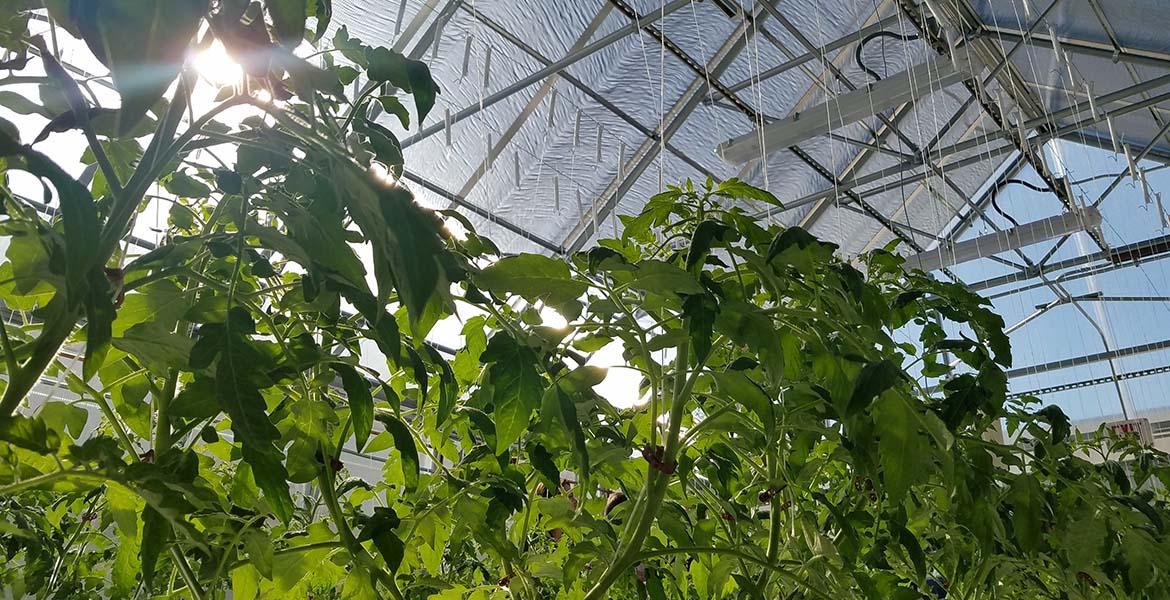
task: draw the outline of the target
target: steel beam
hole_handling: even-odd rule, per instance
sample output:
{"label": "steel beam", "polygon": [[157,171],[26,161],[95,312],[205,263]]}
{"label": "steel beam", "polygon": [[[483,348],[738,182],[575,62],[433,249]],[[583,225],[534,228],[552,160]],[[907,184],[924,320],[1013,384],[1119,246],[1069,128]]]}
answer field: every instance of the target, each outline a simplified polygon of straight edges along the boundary
{"label": "steel beam", "polygon": [[[1170,349],[1170,340],[1161,341],[1143,344],[1112,350],[1030,366],[1011,369],[1006,372],[1008,378],[1033,375],[1081,366],[1098,362],[1102,362]],[[1112,382],[1114,378],[1110,377],[1107,381]]]}
{"label": "steel beam", "polygon": [[[484,98],[480,101],[464,108],[451,115],[450,125],[463,121],[509,97],[515,93],[543,80],[550,75],[561,71],[587,57],[638,31],[642,24],[653,22],[683,7],[690,6],[693,0],[674,0],[663,6],[661,10],[656,11],[644,17],[640,23],[633,23],[623,27],[576,51],[569,53],[561,59]],[[404,149],[443,130],[445,123],[436,123],[423,129],[414,135],[403,140],[401,145]]]}
{"label": "steel beam", "polygon": [[1117,374],[1116,378],[1112,376],[1094,378],[1050,386],[1019,392],[1012,392],[1008,394],[1008,400],[1028,396],[1038,396],[1111,383],[1118,381],[1124,381],[1163,374],[1170,373],[1170,364],[1157,367],[1127,372]]}
{"label": "steel beam", "polygon": [[[1087,266],[1102,261],[1108,261],[1107,270],[1122,268],[1165,257],[1170,256],[1170,235],[1157,237],[1095,253],[1076,257],[1037,267],[1023,274],[1008,274],[965,284],[967,288],[973,291],[982,291],[1013,283],[1030,280],[1041,275],[1055,274],[1068,269]],[[1076,277],[1058,276],[1056,281],[1067,282]],[[991,297],[1001,297],[1002,293]],[[1095,274],[1105,271],[1096,271]]]}
{"label": "steel beam", "polygon": [[[861,176],[841,181],[838,187],[817,192],[785,204],[785,211],[803,206],[824,198],[832,199],[840,190],[851,190],[922,167],[922,163],[906,162]],[[1170,91],[1142,101],[1108,111],[1099,110],[1100,114],[1059,128],[1055,131],[1034,135],[1030,140],[1037,143],[1063,137],[1093,124],[1104,121],[1106,116],[1117,117],[1163,102],[1170,102]],[[1016,134],[1011,131],[995,131],[968,139],[937,150],[934,154],[945,157],[975,149],[992,142],[1011,138]],[[1099,99],[1099,108],[1117,100],[1153,87],[1160,87],[1170,84],[1170,74],[1141,84],[1129,87]],[[1018,150],[1015,144],[1010,143],[983,152],[977,155],[941,165],[944,169],[960,168],[996,156]],[[1078,114],[1088,108],[1078,110],[1071,107],[1048,116],[1030,120],[1023,124],[1025,128],[1032,129],[1048,122],[1049,118],[1058,119]],[[905,183],[923,179],[926,175],[918,174],[860,193],[863,198],[899,187]]]}
{"label": "steel beam", "polygon": [[[781,64],[763,71],[758,75],[727,86],[730,91],[738,92],[766,80],[784,73],[792,69],[850,45],[859,42],[867,36],[887,29],[899,24],[903,20],[897,15],[891,15],[855,32],[849,34],[807,53],[794,57]],[[717,99],[723,96],[712,91],[712,98]]]}
{"label": "steel beam", "polygon": [[[630,115],[572,74],[565,70],[558,73],[559,77],[577,89],[644,136],[657,139],[657,133]],[[499,23],[488,17],[474,7],[464,3],[461,7],[482,23],[544,66],[551,65],[553,61],[514,34]],[[667,142],[666,149],[676,157],[685,162],[701,174],[716,180],[722,179],[705,166],[672,144]]]}
{"label": "steel beam", "polygon": [[421,176],[408,170],[404,170],[402,177],[419,185],[425,189],[457,205],[470,211],[492,223],[496,224],[543,248],[551,251],[556,254],[564,254],[562,247],[496,215],[491,211],[483,208],[450,191],[446,190]]}
{"label": "steel beam", "polygon": [[[659,141],[648,139],[640,145],[631,159],[632,166],[619,172],[594,203],[594,219],[583,214],[562,245],[572,252],[578,251],[595,232],[595,222],[602,220],[615,208],[619,200],[634,184],[656,158],[664,143],[678,130],[693,111],[699,107],[712,81],[716,81],[723,71],[732,64],[755,31],[751,20],[745,19],[736,28],[730,37],[716,52],[705,69],[706,76],[697,76],[663,117]],[[760,6],[754,12],[757,17],[764,12]],[[602,206],[598,207],[596,202],[601,202]]]}
{"label": "steel beam", "polygon": [[[546,96],[554,90],[557,81],[560,77],[560,73],[553,73],[546,79],[517,116],[488,150],[488,154],[455,194],[465,198],[472,192],[478,183],[489,171],[491,166],[535,111],[540,107]],[[578,51],[585,46],[605,21],[612,9],[607,3],[598,12],[573,44],[569,53]],[[484,17],[480,16],[478,11],[472,6],[471,13],[482,21]]]}
{"label": "steel beam", "polygon": [[[1170,69],[1170,53],[1124,48],[1116,49],[1108,44],[1057,35],[1056,39],[1060,46],[1075,53],[1129,63],[1140,66],[1149,66],[1164,69]],[[1005,42],[1025,44],[1052,50],[1052,36],[1045,33],[1034,33],[1026,37],[1019,30],[984,24],[984,28],[991,37],[999,38]]]}

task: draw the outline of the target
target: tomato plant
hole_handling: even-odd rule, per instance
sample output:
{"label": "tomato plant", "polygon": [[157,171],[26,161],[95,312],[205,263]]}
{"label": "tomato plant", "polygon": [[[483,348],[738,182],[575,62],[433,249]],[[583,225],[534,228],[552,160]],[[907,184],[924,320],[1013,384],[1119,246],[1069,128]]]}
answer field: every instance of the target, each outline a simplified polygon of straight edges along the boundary
{"label": "tomato plant", "polygon": [[[805,231],[757,221],[738,206],[781,201],[738,180],[684,184],[650,198],[640,216],[625,218],[623,236],[566,259],[530,254],[504,255],[457,212],[424,210],[392,176],[403,169],[401,148],[384,114],[406,127],[424,121],[440,90],[423,63],[329,30],[328,0],[57,0],[0,2],[0,42],[8,51],[0,105],[44,124],[30,143],[11,122],[0,123],[6,260],[0,267],[0,296],[12,317],[0,331],[4,358],[0,426],[0,582],[17,596],[238,598],[906,598],[1167,597],[1167,457],[1126,440],[1078,437],[1058,408],[1006,400],[1011,352],[1001,319],[964,287],[906,271],[891,247],[847,263]],[[191,101],[210,85],[184,64],[186,55],[220,43],[246,73],[205,109]],[[137,215],[160,201],[170,206],[163,242],[148,252],[131,243]],[[619,405],[597,392],[611,373],[596,364],[607,353],[638,376]],[[65,37],[85,45],[110,76],[86,77],[58,59]],[[72,176],[54,136],[82,133],[84,174]],[[450,352],[426,340],[437,322],[460,321],[463,340]],[[353,461],[364,454],[385,461],[379,477],[354,478]],[[95,81],[108,83],[121,101],[107,107],[92,90]],[[33,393],[47,381],[68,387],[66,401]],[[461,221],[462,235],[450,234],[443,221]],[[1004,424],[1008,443],[988,433]]]}

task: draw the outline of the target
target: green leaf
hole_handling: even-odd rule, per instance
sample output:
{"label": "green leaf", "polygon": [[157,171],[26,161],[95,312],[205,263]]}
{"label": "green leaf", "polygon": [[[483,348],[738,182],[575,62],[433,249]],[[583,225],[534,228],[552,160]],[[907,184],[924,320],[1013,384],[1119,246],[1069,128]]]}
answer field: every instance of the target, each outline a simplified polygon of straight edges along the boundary
{"label": "green leaf", "polygon": [[413,435],[405,423],[393,415],[383,412],[376,413],[376,419],[383,424],[394,440],[394,444],[400,455],[402,463],[402,470],[405,486],[408,492],[415,490],[418,485],[420,474],[420,466],[418,454]]}
{"label": "green leaf", "polygon": [[290,50],[295,50],[304,38],[307,15],[305,0],[266,0],[266,6],[272,21],[277,41]]}
{"label": "green leaf", "polygon": [[588,392],[605,380],[608,372],[606,368],[588,365],[584,365],[574,369],[564,376],[557,382],[566,390],[572,392]]}
{"label": "green leaf", "polygon": [[1045,502],[1043,490],[1035,476],[1031,474],[1022,474],[1013,479],[1007,498],[1012,508],[1012,525],[1015,539],[1025,553],[1034,553],[1039,551],[1043,542],[1043,518]]}
{"label": "green leaf", "polygon": [[165,375],[169,369],[187,370],[188,361],[194,342],[191,338],[173,333],[154,324],[143,323],[131,327],[120,336],[112,339],[113,346],[132,355],[157,375]]}
{"label": "green leaf", "polygon": [[879,435],[878,450],[888,497],[898,500],[904,497],[911,485],[919,481],[930,472],[932,448],[915,426],[917,419],[915,412],[903,397],[893,395],[883,396],[874,407],[875,423]]}
{"label": "green leaf", "polygon": [[806,273],[811,273],[816,265],[829,261],[837,247],[835,244],[820,241],[805,230],[799,227],[791,227],[784,230],[775,237],[769,247],[766,262],[778,261],[783,264],[791,265]]}
{"label": "green leaf", "polygon": [[577,408],[572,396],[558,385],[552,385],[547,393],[554,394],[554,401],[560,416],[569,432],[578,470],[577,474],[580,480],[588,480],[591,471],[589,457],[589,453],[584,432],[577,412]]}
{"label": "green leaf", "polygon": [[404,161],[400,143],[394,134],[388,129],[370,120],[362,119],[355,121],[355,129],[367,137],[374,151],[375,159],[397,175],[401,175]]}
{"label": "green leaf", "polygon": [[705,220],[696,227],[691,239],[686,261],[686,270],[690,271],[696,266],[701,264],[716,243],[724,241],[726,235],[731,230],[729,226],[721,222],[710,220]]}
{"label": "green leaf", "polygon": [[86,301],[86,346],[83,364],[83,376],[87,379],[93,378],[104,362],[112,336],[112,323],[116,316],[109,279],[103,269],[93,268],[89,273],[88,297]]}
{"label": "green leaf", "polygon": [[172,528],[169,522],[154,508],[150,506],[145,506],[141,514],[142,528],[142,539],[140,549],[140,557],[143,580],[148,588],[152,587],[158,559],[169,543],[172,533]]}
{"label": "green leaf", "polygon": [[387,82],[413,95],[420,126],[434,105],[436,97],[440,90],[425,64],[419,61],[410,59],[395,51],[381,47],[366,50],[366,58],[369,66],[367,74],[371,81]]}
{"label": "green leaf", "polygon": [[50,402],[41,407],[37,415],[38,420],[42,421],[58,433],[68,433],[75,441],[81,435],[88,420],[89,413],[84,409],[75,405],[58,402]]}
{"label": "green leaf", "polygon": [[410,123],[410,116],[408,111],[398,98],[394,96],[384,95],[377,98],[377,100],[384,111],[396,116],[398,118],[404,129],[409,129]]}
{"label": "green leaf", "polygon": [[374,415],[372,395],[367,381],[352,366],[341,363],[333,363],[332,367],[341,379],[342,383],[350,409],[357,450],[361,452],[371,434]]}
{"label": "green leaf", "polygon": [[907,552],[915,569],[916,583],[920,586],[924,584],[926,578],[927,570],[926,558],[920,543],[913,533],[904,527],[899,527],[897,533],[899,542]]}
{"label": "green leaf", "polygon": [[573,278],[568,265],[562,261],[541,255],[531,254],[523,254],[502,258],[473,277],[480,288],[504,297],[510,294],[518,295],[530,302],[542,302],[565,313],[564,308],[577,303],[584,294],[587,288],[586,284]]}
{"label": "green leaf", "polygon": [[694,275],[672,264],[657,260],[647,260],[638,264],[636,269],[632,273],[632,279],[627,283],[629,287],[649,293],[665,295],[674,294],[702,294],[705,290]]}
{"label": "green leaf", "polygon": [[373,181],[369,175],[357,175],[349,165],[336,164],[344,187],[340,191],[346,198],[349,213],[373,246],[375,276],[378,282],[378,300],[388,299],[391,289],[396,290],[400,301],[407,309],[416,337],[425,337],[426,332],[418,330],[420,323],[424,323],[428,305],[447,290],[445,272],[440,263],[441,256],[445,253],[440,236],[440,224],[434,214],[417,205],[408,191],[400,187],[386,187]]}
{"label": "green leaf", "polygon": [[60,440],[56,433],[48,428],[43,420],[39,418],[30,418],[18,414],[4,420],[0,420],[0,440],[7,442],[16,446],[42,454],[55,454],[60,444]]}
{"label": "green leaf", "polygon": [[775,426],[775,420],[773,404],[762,388],[741,371],[726,371],[724,372],[713,372],[712,375],[721,390],[732,400],[740,403],[758,416],[766,431],[772,431]]}
{"label": "green leaf", "polygon": [[[288,476],[282,460],[284,455],[275,444],[282,437],[267,415],[265,401],[261,394],[256,369],[268,362],[245,336],[253,330],[249,316],[237,307],[231,311],[220,336],[221,347],[216,364],[215,381],[216,399],[221,409],[229,415],[235,439],[242,444],[242,456],[251,466],[256,485],[264,492],[265,498],[278,517],[287,524],[294,508],[287,482]],[[206,332],[202,339],[208,339]]]}
{"label": "green leaf", "polygon": [[273,558],[274,550],[273,543],[269,535],[259,529],[247,529],[243,534],[241,540],[250,562],[262,576],[271,580],[273,576]]}
{"label": "green leaf", "polygon": [[366,523],[358,539],[360,541],[372,541],[386,563],[392,577],[396,573],[403,560],[405,547],[403,543],[393,531],[400,525],[400,520],[393,508],[383,507],[375,507],[373,516]]}
{"label": "green leaf", "polygon": [[191,198],[206,198],[210,196],[211,190],[208,185],[197,179],[180,171],[176,171],[169,176],[164,180],[164,186],[168,192],[180,197]]}
{"label": "green leaf", "polygon": [[68,307],[73,310],[89,300],[88,284],[92,281],[91,273],[98,265],[98,238],[101,228],[98,218],[96,206],[88,190],[80,183],[71,177],[55,163],[44,155],[22,146],[5,132],[0,131],[0,156],[23,156],[25,170],[32,174],[50,181],[56,189],[64,223],[66,287]]}
{"label": "green leaf", "polygon": [[877,397],[896,385],[903,375],[902,371],[896,363],[888,358],[881,361],[867,363],[862,369],[854,383],[854,388],[847,405],[841,413],[845,416],[852,415],[867,408]]}
{"label": "green leaf", "polygon": [[497,453],[504,453],[528,428],[532,413],[539,408],[544,389],[544,382],[538,371],[537,357],[533,351],[517,343],[511,336],[501,332],[489,339],[487,347],[480,357],[482,362],[489,363],[485,383],[489,388],[494,409],[492,413],[496,431]]}
{"label": "green leaf", "polygon": [[557,467],[550,452],[545,447],[538,443],[529,443],[527,450],[529,459],[537,473],[545,480],[546,487],[550,489],[556,489],[560,483],[560,471]]}
{"label": "green leaf", "polygon": [[95,56],[110,69],[114,86],[122,98],[121,121],[117,130],[123,133],[130,131],[163,94],[179,73],[187,50],[208,7],[206,0],[107,0],[100,2],[79,2],[75,0],[73,9],[66,14],[56,14],[56,19],[79,33]]}
{"label": "green leaf", "polygon": [[721,196],[734,199],[745,199],[761,201],[776,206],[783,208],[782,204],[774,195],[767,191],[750,185],[736,178],[730,178],[722,182],[714,189],[714,193]]}
{"label": "green leaf", "polygon": [[38,103],[31,100],[23,94],[14,91],[4,90],[0,92],[0,105],[20,115],[37,115],[52,119],[52,113],[45,107]]}

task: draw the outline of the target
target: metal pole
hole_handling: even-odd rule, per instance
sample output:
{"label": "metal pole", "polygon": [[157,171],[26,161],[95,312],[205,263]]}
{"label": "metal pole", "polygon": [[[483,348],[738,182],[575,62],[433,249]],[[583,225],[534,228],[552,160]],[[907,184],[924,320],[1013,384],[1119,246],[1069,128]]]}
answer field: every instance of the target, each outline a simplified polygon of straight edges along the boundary
{"label": "metal pole", "polygon": [[[471,105],[451,115],[451,124],[465,120],[539,81],[544,79],[638,31],[642,25],[653,22],[668,14],[692,4],[693,0],[674,0],[646,17],[639,23],[634,23],[621,28],[582,48],[575,52],[571,52],[561,59],[488,96],[481,101]],[[401,145],[404,149],[441,131],[444,127],[444,123],[437,123],[423,129],[418,133],[402,141]]]}
{"label": "metal pole", "polygon": [[[599,197],[602,202],[598,222],[612,210],[619,200],[632,186],[658,155],[663,140],[668,140],[682,125],[690,114],[699,106],[712,81],[717,79],[722,72],[733,63],[755,30],[750,19],[744,19],[708,63],[705,76],[697,76],[663,118],[664,126],[660,132],[660,141],[647,140],[635,151],[632,166],[625,170],[624,176],[619,172]],[[577,251],[595,232],[594,219],[581,218],[562,244],[571,252]],[[752,18],[761,16],[765,10],[757,5]]]}

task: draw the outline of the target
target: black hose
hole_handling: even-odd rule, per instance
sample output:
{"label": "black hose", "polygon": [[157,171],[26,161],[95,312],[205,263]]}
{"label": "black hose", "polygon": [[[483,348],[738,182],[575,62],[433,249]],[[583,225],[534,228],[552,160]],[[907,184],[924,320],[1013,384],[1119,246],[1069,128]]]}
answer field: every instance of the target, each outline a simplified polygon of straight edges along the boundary
{"label": "black hose", "polygon": [[996,184],[989,197],[990,203],[995,211],[1014,225],[1019,228],[1020,223],[1001,208],[997,201],[998,194],[1005,186],[1013,184],[1023,186],[1038,192],[1051,192],[1049,188],[1043,186],[1039,186],[1027,181],[1018,179],[1007,179]]}
{"label": "black hose", "polygon": [[868,35],[862,39],[855,49],[855,59],[858,66],[876,81],[880,81],[882,78],[879,74],[864,64],[862,53],[865,45],[869,42],[879,37],[884,37],[904,41],[912,41],[920,39],[920,35],[916,34],[903,34],[891,31],[879,31]]}

